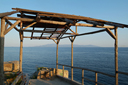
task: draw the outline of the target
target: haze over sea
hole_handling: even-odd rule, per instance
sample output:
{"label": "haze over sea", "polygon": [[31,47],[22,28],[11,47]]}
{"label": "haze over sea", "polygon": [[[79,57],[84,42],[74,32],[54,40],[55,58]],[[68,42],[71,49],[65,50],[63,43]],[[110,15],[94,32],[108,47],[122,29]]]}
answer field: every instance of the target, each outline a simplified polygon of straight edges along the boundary
{"label": "haze over sea", "polygon": [[[113,75],[114,75],[115,70],[113,69],[115,68],[114,63],[114,48],[112,47],[74,47],[74,66],[77,67],[81,67],[90,69],[98,71],[107,73]],[[35,72],[36,68],[39,67],[44,67],[55,68],[56,66],[56,47],[24,47],[23,50],[23,71],[24,73],[28,73],[30,75]],[[128,47],[119,47],[118,59],[119,71],[126,72],[128,72]],[[69,47],[59,47],[58,63],[61,64],[71,65],[71,48]],[[5,46],[4,61],[10,61],[19,60],[19,47],[6,47]],[[101,74],[98,74],[98,82],[100,82],[107,85],[114,85],[115,81],[115,79]],[[128,85],[128,76],[121,74],[119,74],[119,85]],[[83,72],[79,69],[74,69],[74,80],[81,82],[81,72]],[[93,80],[95,79],[95,73],[91,72],[85,71],[84,76]],[[85,84],[88,85],[94,85],[94,83],[92,83],[89,81],[85,80]],[[67,70],[69,70],[69,78],[71,78],[70,72],[71,74],[71,69],[67,67],[64,68]],[[62,69],[62,66],[59,66],[60,69]]]}

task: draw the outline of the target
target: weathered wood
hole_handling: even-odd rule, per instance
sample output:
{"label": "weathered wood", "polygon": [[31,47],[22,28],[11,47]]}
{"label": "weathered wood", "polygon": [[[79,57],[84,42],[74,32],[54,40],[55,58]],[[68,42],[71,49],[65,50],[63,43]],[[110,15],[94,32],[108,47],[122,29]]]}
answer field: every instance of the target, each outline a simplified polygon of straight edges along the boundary
{"label": "weathered wood", "polygon": [[58,39],[55,37],[50,38],[48,37],[43,37],[39,38],[41,37],[35,37],[37,36],[33,37],[23,36],[23,38],[28,38],[39,39]]}
{"label": "weathered wood", "polygon": [[101,28],[105,28],[114,29],[114,26],[101,26],[90,24],[77,23],[73,26],[79,26],[92,27]]}
{"label": "weathered wood", "polygon": [[115,76],[102,72],[89,69],[85,68],[78,67],[74,67],[67,65],[61,64],[57,64],[62,66],[71,67],[77,69],[81,69],[89,71],[98,73],[111,77],[115,77]]}
{"label": "weathered wood", "polygon": [[5,29],[6,31],[7,29],[9,24],[7,23],[6,22]]}
{"label": "weathered wood", "polygon": [[64,65],[63,67],[63,78],[64,76]]}
{"label": "weathered wood", "polygon": [[98,79],[98,75],[95,71],[95,85],[97,85]]}
{"label": "weathered wood", "polygon": [[56,51],[56,76],[58,72],[58,49],[59,41],[61,40],[57,40],[57,44]]}
{"label": "weathered wood", "polygon": [[[102,29],[104,30],[100,30],[92,32],[84,33],[76,35],[73,36],[77,36],[86,35],[93,34],[106,31],[106,29]],[[72,36],[66,36],[59,39],[63,39],[69,37],[74,37]]]}
{"label": "weathered wood", "polygon": [[34,22],[24,28],[22,29],[24,30],[32,26],[38,22]]}
{"label": "weathered wood", "polygon": [[115,29],[115,37],[116,35],[115,44],[115,85],[118,85],[118,39],[117,26]]}
{"label": "weathered wood", "polygon": [[11,85],[16,85],[19,80],[23,75],[23,73],[21,72],[12,83]]}
{"label": "weathered wood", "polygon": [[84,70],[82,68],[82,85],[84,85]]}
{"label": "weathered wood", "polygon": [[[81,26],[92,27],[103,28],[107,28],[114,29],[114,26],[95,26],[92,24],[88,24],[76,23],[75,25],[71,24],[69,25],[74,26]],[[41,23],[46,23],[60,25],[65,25],[67,23],[65,22],[54,21],[48,20],[39,20],[41,21],[37,21]],[[19,20],[23,21],[32,22],[36,20],[34,19],[22,18],[10,17],[3,17],[10,20]]]}
{"label": "weathered wood", "polygon": [[17,21],[6,30],[5,29],[4,35],[5,35],[11,30],[18,24],[22,21],[18,20]]}
{"label": "weathered wood", "polygon": [[2,18],[2,17],[10,15],[18,12],[19,11],[14,11],[10,12],[0,13],[0,18]]}
{"label": "weathered wood", "polygon": [[[22,62],[23,50],[23,32],[20,32],[20,53],[19,60],[20,64],[19,62],[19,68],[21,69],[19,69],[21,73],[22,71]],[[20,29],[24,29],[22,27],[22,21],[20,24]]]}
{"label": "weathered wood", "polygon": [[1,21],[1,29],[0,33],[1,31],[0,36],[0,85],[4,85],[4,68],[3,70],[4,66],[3,68],[4,62],[4,37],[5,23],[5,19],[2,18]]}
{"label": "weathered wood", "polygon": [[116,39],[116,37],[111,31],[109,28],[106,28],[107,33],[114,39]]}
{"label": "weathered wood", "polygon": [[49,33],[58,34],[62,34],[73,35],[77,35],[73,33],[69,33],[57,32],[51,31],[47,31],[35,30],[18,30],[21,31],[26,32],[30,32],[43,33]]}
{"label": "weathered wood", "polygon": [[[31,40],[33,37],[33,31],[31,34]],[[33,26],[33,30],[34,32],[34,28]]]}
{"label": "weathered wood", "polygon": [[77,33],[75,33],[72,29],[68,28],[70,31],[77,35]]}
{"label": "weathered wood", "polygon": [[[72,65],[71,70],[71,80],[73,80],[73,67],[72,69],[73,65],[73,42],[72,40],[71,43],[71,67]],[[73,40],[73,36],[72,39]]]}
{"label": "weathered wood", "polygon": [[[6,20],[6,21],[8,24],[13,25],[10,21]],[[18,31],[18,28],[17,27],[13,27],[16,28],[14,29]]]}

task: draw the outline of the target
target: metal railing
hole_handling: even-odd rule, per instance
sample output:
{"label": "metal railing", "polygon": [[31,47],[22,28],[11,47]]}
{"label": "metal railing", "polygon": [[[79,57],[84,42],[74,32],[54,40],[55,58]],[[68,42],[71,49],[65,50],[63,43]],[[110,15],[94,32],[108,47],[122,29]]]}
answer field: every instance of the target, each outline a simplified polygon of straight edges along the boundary
{"label": "metal railing", "polygon": [[[57,65],[61,65],[63,68],[63,78],[64,76],[64,66],[72,68],[81,69],[82,69],[82,85],[84,85],[84,79],[86,79],[87,80],[95,83],[95,85],[99,85],[97,84],[101,85],[105,85],[99,82],[98,81],[98,73],[101,74],[111,77],[114,77],[115,79],[115,76],[102,72],[89,69],[85,68],[78,67],[74,67],[67,65],[59,64]],[[94,72],[95,74],[95,81],[91,79],[84,77],[84,70]],[[128,73],[124,72],[117,71],[119,72],[116,73],[125,74],[123,75],[128,75]]]}

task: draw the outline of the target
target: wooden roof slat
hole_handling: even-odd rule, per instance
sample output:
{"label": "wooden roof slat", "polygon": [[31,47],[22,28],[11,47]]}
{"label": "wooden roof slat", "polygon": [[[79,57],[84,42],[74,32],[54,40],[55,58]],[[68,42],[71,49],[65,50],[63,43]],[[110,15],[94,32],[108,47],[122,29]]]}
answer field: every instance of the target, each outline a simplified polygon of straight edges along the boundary
{"label": "wooden roof slat", "polygon": [[28,12],[39,13],[39,15],[46,16],[56,17],[54,16],[59,17],[57,16],[65,18],[75,19],[80,20],[78,19],[83,20],[89,20],[98,22],[103,23],[108,22],[106,24],[110,23],[114,26],[113,24],[122,25],[121,27],[124,27],[122,26],[127,27],[128,27],[128,25],[117,23],[109,21],[98,19],[88,17],[80,16],[72,15],[66,14],[56,13],[48,12],[38,11],[25,9],[17,8],[11,8],[14,10]]}
{"label": "wooden roof slat", "polygon": [[19,12],[17,11],[12,11],[10,12],[0,13],[0,18],[13,14]]}

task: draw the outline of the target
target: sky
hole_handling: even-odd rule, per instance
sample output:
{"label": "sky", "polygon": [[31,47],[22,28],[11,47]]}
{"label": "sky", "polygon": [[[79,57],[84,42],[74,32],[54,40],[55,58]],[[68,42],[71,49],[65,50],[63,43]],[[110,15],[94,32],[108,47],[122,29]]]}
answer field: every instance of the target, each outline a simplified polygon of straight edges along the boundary
{"label": "sky", "polygon": [[[13,11],[12,10],[11,8],[21,8],[35,10],[51,12],[68,14],[79,15],[83,16],[88,17],[99,19],[116,22],[126,24],[128,24],[128,10],[127,12],[128,6],[128,0],[1,0],[0,7],[0,13]],[[113,38],[111,38],[109,34],[106,33],[108,32],[104,32],[100,33],[91,35],[80,36],[75,39],[74,44],[83,45],[94,45],[104,47],[113,47],[115,42]],[[13,29],[6,35],[5,36],[5,46],[8,47],[18,47],[20,46],[19,33],[17,32]],[[128,47],[128,37],[127,39],[128,33],[128,28],[118,28],[118,41],[119,47]],[[36,40],[24,39],[23,43],[24,47],[38,46],[48,44],[56,44],[51,40]],[[78,27],[78,32],[80,33],[91,32],[89,31],[100,30],[96,28],[82,27]],[[60,44],[69,44],[71,43],[69,39],[62,39],[60,42]],[[16,18],[16,15],[13,15],[13,17],[15,16]],[[76,27],[72,28],[73,29]]]}

